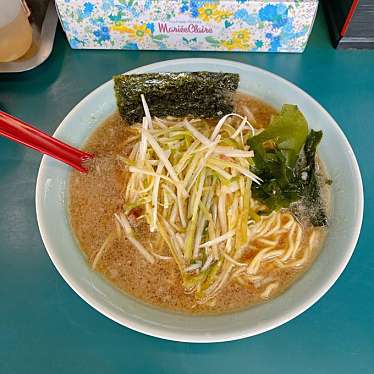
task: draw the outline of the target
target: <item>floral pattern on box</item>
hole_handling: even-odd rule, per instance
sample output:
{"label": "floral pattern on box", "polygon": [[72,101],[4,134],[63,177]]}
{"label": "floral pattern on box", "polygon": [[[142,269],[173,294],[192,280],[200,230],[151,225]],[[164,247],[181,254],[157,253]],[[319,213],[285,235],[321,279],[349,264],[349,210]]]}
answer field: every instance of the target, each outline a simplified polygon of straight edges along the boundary
{"label": "floral pattern on box", "polygon": [[56,0],[57,9],[64,29],[72,48],[105,49],[202,50],[231,51],[288,52],[302,52],[305,48],[318,6],[318,0],[268,1],[239,0],[92,0]]}

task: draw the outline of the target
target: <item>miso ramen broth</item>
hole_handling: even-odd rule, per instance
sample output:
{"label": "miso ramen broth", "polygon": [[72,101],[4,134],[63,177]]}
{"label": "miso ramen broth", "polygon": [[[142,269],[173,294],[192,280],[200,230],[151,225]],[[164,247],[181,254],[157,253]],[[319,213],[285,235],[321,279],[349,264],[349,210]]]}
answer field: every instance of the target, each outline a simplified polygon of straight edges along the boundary
{"label": "miso ramen broth", "polygon": [[[133,145],[129,141],[135,132],[115,113],[106,120],[90,137],[84,147],[84,151],[93,152],[96,156],[90,167],[90,172],[86,175],[73,171],[70,180],[70,196],[69,209],[71,226],[79,245],[89,264],[107,280],[124,292],[148,304],[180,312],[213,314],[234,311],[274,298],[285,290],[302,274],[306,271],[317,255],[323,241],[326,229],[322,227],[302,226],[288,210],[282,210],[260,217],[260,221],[249,227],[249,244],[235,260],[228,255],[224,266],[229,267],[230,279],[218,293],[204,302],[197,302],[194,294],[186,292],[177,263],[173,259],[169,249],[157,231],[151,232],[149,223],[143,219],[141,210],[133,209],[128,217],[137,239],[153,255],[154,263],[150,263],[121,232],[121,228],[115,222],[114,214],[123,210],[126,184],[129,179],[129,174],[119,160],[118,156],[126,157],[131,153]],[[247,117],[256,129],[266,128],[272,115],[276,114],[275,109],[258,99],[242,94],[236,94],[236,112]],[[292,249],[287,243],[287,235],[291,235],[297,248]],[[319,178],[323,185],[324,177],[321,165],[318,162]],[[328,190],[323,188],[324,199],[328,201]],[[260,203],[252,201],[253,209],[261,207]],[[251,268],[245,267],[250,262]]]}

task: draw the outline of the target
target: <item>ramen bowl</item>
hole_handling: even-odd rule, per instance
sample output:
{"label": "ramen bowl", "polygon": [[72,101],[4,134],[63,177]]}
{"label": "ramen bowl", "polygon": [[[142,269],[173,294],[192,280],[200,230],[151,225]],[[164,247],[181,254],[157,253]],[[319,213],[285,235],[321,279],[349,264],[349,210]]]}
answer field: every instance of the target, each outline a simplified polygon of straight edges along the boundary
{"label": "ramen bowl", "polygon": [[[344,134],[331,116],[312,98],[293,84],[269,72],[252,66],[229,61],[209,59],[180,59],[153,64],[136,69],[128,73],[195,71],[231,72],[240,74],[240,90],[257,97],[279,109],[285,103],[297,104],[305,116],[311,128],[323,130],[324,135],[319,152],[332,180],[332,212],[327,236],[320,254],[307,272],[285,292],[271,301],[237,312],[211,316],[188,315],[155,308],[122,293],[90,268],[78,246],[70,227],[68,213],[68,181],[72,169],[46,156],[42,160],[36,185],[36,210],[40,232],[48,253],[58,271],[75,292],[98,311],[115,321],[134,330],[156,337],[183,342],[221,342],[253,336],[277,327],[298,316],[321,298],[336,281],[346,266],[354,250],[360,231],[363,213],[363,189],[359,168],[353,152]],[[98,88],[81,101],[66,117],[53,135],[58,138],[76,147],[82,146],[91,133],[111,114],[116,110],[113,82],[109,81]]]}

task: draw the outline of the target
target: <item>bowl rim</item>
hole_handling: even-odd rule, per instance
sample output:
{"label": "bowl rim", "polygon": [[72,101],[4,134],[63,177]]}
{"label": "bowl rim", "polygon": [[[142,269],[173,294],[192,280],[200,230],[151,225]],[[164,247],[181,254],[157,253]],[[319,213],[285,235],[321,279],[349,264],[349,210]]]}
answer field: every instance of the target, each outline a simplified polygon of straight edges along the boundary
{"label": "bowl rim", "polygon": [[[42,157],[37,177],[35,199],[37,220],[39,229],[45,248],[55,267],[65,281],[85,302],[102,314],[119,324],[146,335],[168,340],[191,343],[213,343],[237,340],[261,334],[282,325],[295,318],[307,310],[329,291],[345,269],[355,249],[359,237],[363,219],[364,201],[363,183],[359,166],[353,150],[344,133],[335,120],[320,103],[299,87],[282,77],[266,70],[249,64],[222,59],[210,58],[181,58],[166,60],[142,66],[128,71],[122,74],[135,74],[140,73],[144,70],[161,68],[168,64],[181,65],[200,63],[216,63],[222,66],[236,66],[243,69],[250,68],[281,82],[309,101],[325,115],[330,118],[331,122],[348,151],[350,160],[354,166],[354,180],[358,193],[357,199],[358,203],[351,240],[346,247],[347,248],[338,268],[333,272],[325,283],[306,301],[279,317],[263,323],[263,327],[254,331],[244,330],[240,333],[228,334],[214,333],[214,336],[204,336],[198,337],[176,332],[165,332],[162,327],[158,328],[147,326],[141,323],[132,321],[109,310],[93,297],[86,292],[65,270],[64,266],[54,252],[53,247],[43,221],[41,201],[42,183],[46,170],[47,155]],[[53,135],[57,137],[61,125],[76,113],[92,97],[112,83],[112,79],[94,89],[73,107],[56,129]]]}

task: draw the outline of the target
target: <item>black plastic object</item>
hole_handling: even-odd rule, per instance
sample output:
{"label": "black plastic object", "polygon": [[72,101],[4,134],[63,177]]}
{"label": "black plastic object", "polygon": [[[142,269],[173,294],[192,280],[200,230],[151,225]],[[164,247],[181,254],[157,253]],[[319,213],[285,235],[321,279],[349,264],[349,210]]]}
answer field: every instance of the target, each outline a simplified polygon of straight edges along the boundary
{"label": "black plastic object", "polygon": [[324,0],[325,9],[331,37],[335,48],[340,49],[374,49],[374,0]]}

